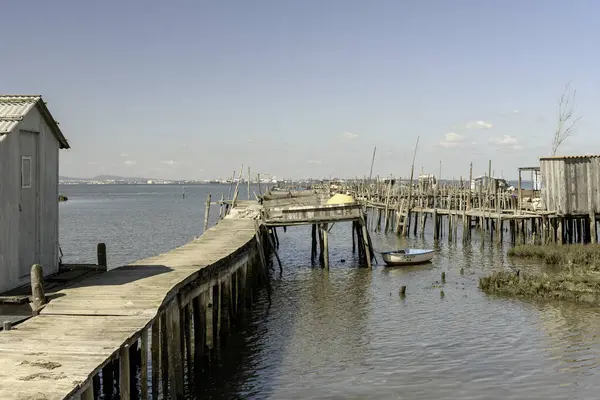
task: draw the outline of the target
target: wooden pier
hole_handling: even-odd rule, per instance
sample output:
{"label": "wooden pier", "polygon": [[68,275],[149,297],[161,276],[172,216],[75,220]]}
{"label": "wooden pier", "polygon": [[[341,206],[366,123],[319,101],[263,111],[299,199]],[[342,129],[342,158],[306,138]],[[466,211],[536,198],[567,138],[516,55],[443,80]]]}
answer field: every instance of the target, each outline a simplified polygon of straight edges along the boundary
{"label": "wooden pier", "polygon": [[374,254],[371,241],[367,226],[367,218],[362,204],[356,201],[338,204],[327,204],[331,196],[330,190],[318,190],[272,192],[262,197],[262,218],[266,226],[274,233],[277,227],[311,225],[311,258],[313,262],[318,258],[321,265],[325,268],[329,268],[329,250],[328,237],[330,226],[336,223],[351,222],[353,227],[352,232],[353,249],[358,242],[359,257],[370,269]]}
{"label": "wooden pier", "polygon": [[[167,398],[183,399],[186,391],[193,387],[194,377],[202,373],[206,360],[210,359],[252,299],[255,289],[266,280],[265,246],[262,240],[264,229],[258,228],[251,211],[242,217],[226,217],[195,240],[175,250],[97,275],[58,292],[38,315],[0,334],[0,400],[63,399],[133,398],[150,399]],[[237,208],[252,208],[250,201]]]}

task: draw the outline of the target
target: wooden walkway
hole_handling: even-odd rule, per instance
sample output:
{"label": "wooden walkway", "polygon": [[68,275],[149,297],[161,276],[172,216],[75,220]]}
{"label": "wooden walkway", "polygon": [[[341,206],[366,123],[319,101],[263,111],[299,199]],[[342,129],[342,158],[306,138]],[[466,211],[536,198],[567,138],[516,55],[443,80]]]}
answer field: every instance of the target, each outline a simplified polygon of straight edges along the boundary
{"label": "wooden walkway", "polygon": [[226,218],[192,242],[164,254],[139,261],[80,282],[57,293],[39,316],[30,319],[8,331],[0,333],[0,400],[66,399],[81,392],[108,361],[118,353],[123,345],[138,335],[152,323],[160,307],[176,296],[180,288],[196,280],[200,282],[216,278],[219,272],[207,267],[244,249],[255,238],[255,221],[251,219],[234,219]]}

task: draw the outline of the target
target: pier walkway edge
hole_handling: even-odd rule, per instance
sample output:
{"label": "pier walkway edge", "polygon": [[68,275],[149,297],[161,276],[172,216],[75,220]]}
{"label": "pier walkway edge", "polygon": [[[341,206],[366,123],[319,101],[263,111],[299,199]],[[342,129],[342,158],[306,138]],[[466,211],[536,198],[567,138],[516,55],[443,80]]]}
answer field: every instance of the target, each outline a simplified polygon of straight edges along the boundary
{"label": "pier walkway edge", "polygon": [[[121,386],[129,373],[123,364],[129,365],[128,347],[140,340],[144,351],[152,363],[159,361],[166,367],[167,363],[162,356],[166,346],[183,351],[183,355],[175,351],[168,354],[169,384],[158,382],[158,371],[153,371],[153,377],[141,376],[153,382],[152,390],[156,391],[158,386],[169,389],[174,398],[180,398],[183,387],[183,357],[190,338],[183,335],[184,323],[179,321],[189,304],[194,304],[194,322],[203,326],[208,347],[215,328],[210,326],[213,321],[224,328],[228,321],[221,321],[228,309],[233,313],[246,295],[246,284],[251,285],[251,264],[260,258],[264,261],[255,219],[250,213],[240,213],[240,208],[254,207],[255,202],[246,202],[238,208],[236,217],[223,219],[196,239],[167,253],[141,260],[80,282],[57,293],[41,313],[8,331],[0,333],[0,400],[48,399],[57,400],[74,398],[93,399],[93,380],[98,378],[98,373],[119,359]],[[148,348],[149,337],[158,338],[160,334],[162,349]],[[197,351],[203,350],[205,344],[203,339],[191,338]],[[129,388],[121,387],[120,398],[129,398]],[[148,397],[147,388],[142,388],[142,397]],[[172,356],[180,356],[181,360],[173,360]],[[226,300],[223,293],[231,294]]]}

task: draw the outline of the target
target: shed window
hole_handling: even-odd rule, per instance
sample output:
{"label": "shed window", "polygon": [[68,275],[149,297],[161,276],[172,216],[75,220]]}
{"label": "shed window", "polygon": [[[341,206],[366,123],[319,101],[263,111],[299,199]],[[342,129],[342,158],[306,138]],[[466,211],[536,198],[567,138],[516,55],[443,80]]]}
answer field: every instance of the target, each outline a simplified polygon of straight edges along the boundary
{"label": "shed window", "polygon": [[21,175],[22,188],[31,188],[32,184],[31,165],[32,161],[30,156],[22,156]]}

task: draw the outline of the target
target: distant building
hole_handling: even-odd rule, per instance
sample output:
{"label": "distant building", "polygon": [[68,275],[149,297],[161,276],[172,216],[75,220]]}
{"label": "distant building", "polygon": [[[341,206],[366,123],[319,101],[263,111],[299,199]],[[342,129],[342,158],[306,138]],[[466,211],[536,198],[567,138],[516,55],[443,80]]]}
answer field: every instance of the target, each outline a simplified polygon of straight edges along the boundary
{"label": "distant building", "polygon": [[66,149],[70,147],[57,124],[40,96],[0,95],[0,293],[30,282],[30,271],[33,264],[42,264],[45,275],[57,272],[59,267],[59,214],[58,195],[59,149]]}
{"label": "distant building", "polygon": [[431,174],[423,174],[418,177],[418,182],[419,186],[422,190],[426,190],[434,188],[437,186],[437,179],[435,175]]}
{"label": "distant building", "polygon": [[481,176],[474,178],[471,182],[471,190],[475,191],[481,188],[484,192],[489,186],[493,191],[496,186],[500,190],[506,190],[510,186],[505,179],[485,176]]}

